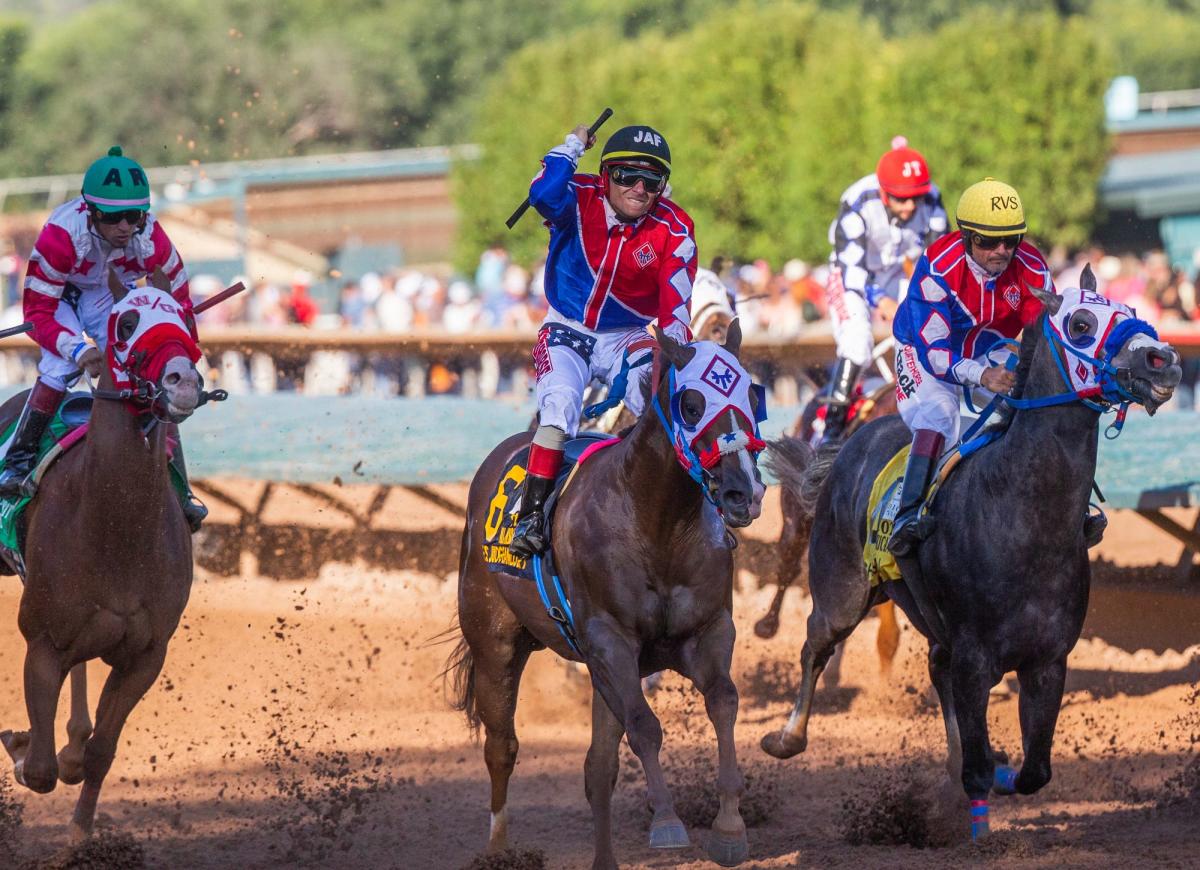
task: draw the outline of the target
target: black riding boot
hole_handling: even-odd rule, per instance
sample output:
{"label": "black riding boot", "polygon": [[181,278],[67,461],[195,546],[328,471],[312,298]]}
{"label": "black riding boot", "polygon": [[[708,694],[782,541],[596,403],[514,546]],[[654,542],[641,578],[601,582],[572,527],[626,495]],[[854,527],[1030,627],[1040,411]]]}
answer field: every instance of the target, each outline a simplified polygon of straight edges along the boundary
{"label": "black riding boot", "polygon": [[29,477],[36,463],[40,441],[48,424],[53,417],[63,393],[38,381],[31,391],[19,420],[4,461],[4,468],[0,476],[0,496],[11,498],[18,497],[32,497],[36,492],[36,485]]}
{"label": "black riding boot", "polygon": [[826,400],[825,427],[821,443],[832,443],[842,438],[848,423],[848,414],[854,389],[863,367],[854,363],[847,359],[839,357],[832,377],[830,394]]}
{"label": "black riding boot", "polygon": [[525,480],[520,511],[509,550],[514,556],[527,559],[545,550],[547,545],[545,524],[544,505],[554,486],[556,480],[528,473]]}
{"label": "black riding boot", "polygon": [[1095,514],[1089,513],[1085,516],[1083,527],[1084,535],[1086,544],[1089,549],[1100,543],[1102,539],[1108,523],[1106,515],[1102,511]]}
{"label": "black riding boot", "polygon": [[899,509],[888,544],[888,549],[893,555],[902,557],[911,555],[920,541],[927,537],[932,529],[932,519],[928,517],[919,518],[919,510],[939,459],[944,439],[940,433],[929,430],[918,430],[914,432],[913,443],[904,475]]}
{"label": "black riding boot", "polygon": [[184,515],[191,532],[196,533],[209,512],[206,506],[191,491],[181,442],[179,438],[178,428],[174,427],[172,434],[176,441],[174,454],[170,461],[184,482],[185,494],[181,501]]}

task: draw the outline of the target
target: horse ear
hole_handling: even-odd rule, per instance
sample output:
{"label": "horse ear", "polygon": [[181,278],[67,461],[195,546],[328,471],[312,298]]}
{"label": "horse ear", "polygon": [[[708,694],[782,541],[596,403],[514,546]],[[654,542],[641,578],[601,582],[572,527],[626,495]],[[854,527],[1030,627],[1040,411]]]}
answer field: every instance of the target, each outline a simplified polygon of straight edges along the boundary
{"label": "horse ear", "polygon": [[1036,297],[1040,300],[1051,315],[1056,315],[1060,309],[1063,301],[1062,297],[1054,293],[1052,289],[1052,279],[1047,271],[1043,287],[1039,288],[1028,285],[1026,285],[1027,289]]}
{"label": "horse ear", "polygon": [[740,347],[742,340],[742,334],[740,326],[740,318],[735,317],[731,322],[727,330],[726,339],[723,347],[738,359],[740,352]]}
{"label": "horse ear", "polygon": [[170,282],[160,266],[154,269],[154,271],[149,278],[149,283],[155,288],[165,293],[170,294],[171,290]]}
{"label": "horse ear", "polygon": [[1097,288],[1097,281],[1089,263],[1085,265],[1080,278],[1080,289],[1087,291],[1096,292]]}
{"label": "horse ear", "polygon": [[109,268],[108,273],[108,286],[112,295],[114,304],[120,302],[128,292],[128,288],[118,279],[113,269]]}
{"label": "horse ear", "polygon": [[656,324],[654,327],[655,335],[664,356],[676,370],[681,370],[693,359],[696,353],[696,349],[680,344],[668,335]]}

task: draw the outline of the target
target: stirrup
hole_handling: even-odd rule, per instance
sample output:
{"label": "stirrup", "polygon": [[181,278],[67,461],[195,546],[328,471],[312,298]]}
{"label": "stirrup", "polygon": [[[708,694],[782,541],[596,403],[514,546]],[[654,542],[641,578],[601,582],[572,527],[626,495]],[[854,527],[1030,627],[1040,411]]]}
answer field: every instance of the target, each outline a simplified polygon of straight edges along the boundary
{"label": "stirrup", "polygon": [[32,479],[32,467],[27,470],[8,466],[1,477],[7,477],[7,480],[0,479],[0,497],[9,498],[31,498],[36,494],[37,485]]}
{"label": "stirrup", "polygon": [[894,527],[893,532],[888,541],[887,550],[895,556],[904,557],[912,555],[920,543],[932,533],[934,524],[932,518],[927,515],[914,514],[903,520]]}
{"label": "stirrup", "polygon": [[547,548],[544,533],[545,520],[541,510],[536,510],[519,519],[514,530],[513,538],[509,545],[509,552],[520,558],[530,559],[534,554],[542,552]]}
{"label": "stirrup", "polygon": [[199,531],[202,523],[207,517],[209,513],[208,508],[193,495],[190,494],[182,500],[182,507],[184,516],[190,530],[193,534]]}

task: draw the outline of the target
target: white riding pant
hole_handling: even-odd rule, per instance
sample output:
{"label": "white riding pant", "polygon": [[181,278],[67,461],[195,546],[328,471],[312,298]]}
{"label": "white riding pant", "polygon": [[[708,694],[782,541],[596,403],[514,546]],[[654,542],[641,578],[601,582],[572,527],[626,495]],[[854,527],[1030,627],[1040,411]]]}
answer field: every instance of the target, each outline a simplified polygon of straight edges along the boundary
{"label": "white riding pant", "polygon": [[[76,334],[83,333],[92,339],[102,353],[106,347],[108,318],[113,305],[112,296],[108,289],[83,290],[75,306],[64,300],[59,300],[54,319]],[[81,369],[68,358],[44,348],[38,365],[39,379],[45,384],[57,390],[64,390],[78,379]]]}
{"label": "white riding pant", "polygon": [[857,293],[845,290],[839,272],[835,267],[831,272],[826,288],[827,305],[831,319],[838,357],[846,359],[857,366],[863,366],[870,362],[874,348],[874,340],[871,321],[871,310],[865,298]]}
{"label": "white riding pant", "polygon": [[[633,349],[632,363],[651,354],[654,342],[645,328],[640,326],[611,331],[595,331],[550,309],[543,323],[533,352],[536,376],[536,395],[540,425],[560,428],[571,438],[578,433],[584,392],[592,379],[599,379],[609,386],[620,371],[627,349]],[[647,363],[630,370],[624,403],[635,416],[640,416],[644,408],[643,389],[653,367]]]}
{"label": "white riding pant", "polygon": [[[937,378],[922,365],[916,350],[910,345],[900,345],[896,359],[896,395],[899,414],[912,431],[922,429],[940,432],[945,440],[945,450],[953,447],[959,440],[961,424],[960,405],[963,394],[961,386]],[[976,361],[986,366],[1003,365],[1012,352],[1008,347],[1000,344],[987,353],[976,357]],[[981,387],[972,389],[972,402],[979,409],[991,400],[995,394]]]}

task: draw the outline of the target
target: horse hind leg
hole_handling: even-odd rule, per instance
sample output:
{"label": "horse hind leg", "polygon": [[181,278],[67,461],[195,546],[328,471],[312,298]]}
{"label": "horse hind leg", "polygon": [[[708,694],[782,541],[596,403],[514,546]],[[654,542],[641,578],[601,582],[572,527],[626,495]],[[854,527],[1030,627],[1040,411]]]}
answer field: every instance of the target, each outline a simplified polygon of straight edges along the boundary
{"label": "horse hind leg", "polygon": [[80,783],[84,777],[84,751],[86,743],[93,732],[93,724],[89,716],[87,690],[87,662],[80,662],[70,670],[71,713],[67,725],[68,743],[58,753],[59,781],[71,786]]}
{"label": "horse hind leg", "polygon": [[880,663],[881,672],[885,675],[890,672],[899,647],[900,637],[900,631],[896,615],[896,608],[894,602],[890,599],[886,599],[874,609],[879,618],[879,625],[876,640],[876,647]]}
{"label": "horse hind leg", "polygon": [[616,870],[617,864],[613,850],[611,822],[611,801],[619,770],[619,744],[625,732],[621,722],[614,716],[598,690],[593,687],[592,706],[592,737],[585,763],[585,792],[593,814],[594,848],[593,870]]}
{"label": "horse hind leg", "polygon": [[520,680],[534,645],[522,628],[514,638],[488,638],[488,647],[473,647],[474,667],[475,710],[485,729],[484,755],[491,785],[489,842],[488,851],[502,851],[508,845],[508,823],[507,800],[508,786],[518,755],[519,743],[515,730],[515,716]]}
{"label": "horse hind leg", "polygon": [[763,736],[760,745],[763,751],[776,758],[786,759],[805,751],[807,744],[807,728],[817,681],[838,645],[850,635],[865,613],[864,607],[856,619],[848,626],[835,629],[828,618],[816,608],[808,619],[808,635],[801,652],[802,675],[800,686],[793,710],[785,726],[779,732],[771,732]]}
{"label": "horse hind leg", "polygon": [[58,766],[54,750],[54,724],[59,696],[67,671],[63,666],[62,655],[47,638],[28,644],[24,670],[24,686],[26,705],[30,721],[30,732],[4,732],[0,738],[14,762],[14,779],[37,793],[48,793],[55,788],[58,775]]}
{"label": "horse hind leg", "polygon": [[802,517],[802,509],[796,496],[785,487],[781,495],[781,508],[783,515],[783,523],[778,546],[779,559],[776,575],[776,591],[766,614],[754,624],[754,631],[759,638],[768,639],[774,637],[778,631],[782,605],[786,592],[801,575],[804,564],[803,557],[808,544],[811,522]]}
{"label": "horse hind leg", "polygon": [[71,839],[78,842],[90,836],[94,822],[96,808],[102,785],[114,759],[120,735],[130,713],[159,676],[166,654],[165,643],[147,648],[120,668],[114,667],[106,681],[97,708],[95,730],[85,744],[83,762],[84,778],[71,823]]}

